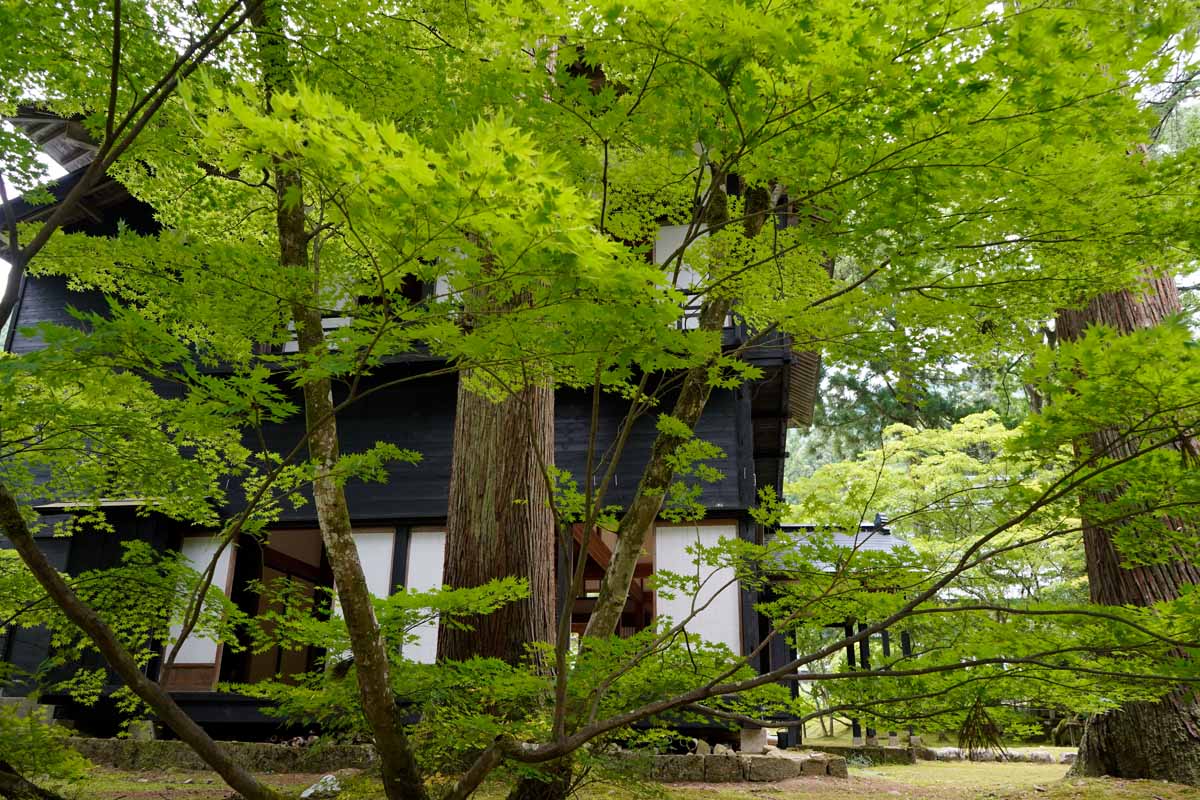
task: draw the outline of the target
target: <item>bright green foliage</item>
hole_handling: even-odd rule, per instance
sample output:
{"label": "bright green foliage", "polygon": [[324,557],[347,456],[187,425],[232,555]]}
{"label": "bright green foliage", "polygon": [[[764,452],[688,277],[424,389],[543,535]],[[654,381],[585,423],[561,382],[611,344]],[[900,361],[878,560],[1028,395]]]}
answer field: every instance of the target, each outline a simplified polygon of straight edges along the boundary
{"label": "bright green foliage", "polygon": [[[887,555],[824,550],[820,530],[790,546],[779,567],[800,577],[769,610],[776,618],[825,623],[846,618],[872,621],[891,614],[909,597],[934,591],[901,625],[917,643],[917,656],[871,664],[917,674],[887,678],[831,680],[826,703],[861,709],[882,728],[900,718],[934,719],[951,728],[975,702],[1011,706],[1023,702],[1075,711],[1104,710],[1129,700],[1158,697],[1179,682],[1197,679],[1193,658],[1200,638],[1195,591],[1149,609],[1088,607],[1079,515],[1110,525],[1123,558],[1132,564],[1196,557],[1195,519],[1200,494],[1191,457],[1171,447],[1200,423],[1196,400],[1200,372],[1195,341],[1179,320],[1124,336],[1096,327],[1079,341],[1042,354],[1026,377],[1052,400],[1045,410],[1011,431],[994,415],[971,416],[948,430],[892,428],[880,448],[854,461],[828,465],[788,489],[802,499],[792,512],[799,520],[829,520],[837,529],[854,530],[870,508],[889,509],[891,530],[912,546]],[[1091,454],[1086,435],[1104,429],[1127,450]],[[810,627],[795,630],[798,651],[810,652],[831,638]],[[1079,507],[1079,485],[1100,493]],[[826,670],[837,662],[826,658],[817,662]]]}
{"label": "bright green foliage", "polygon": [[[377,601],[377,612],[392,661],[393,689],[410,710],[421,757],[431,773],[444,772],[503,735],[534,741],[549,734],[552,709],[545,700],[553,691],[553,676],[538,672],[532,664],[513,666],[492,658],[432,665],[416,663],[404,658],[404,646],[413,642],[415,629],[436,619],[444,626],[463,626],[465,620],[527,595],[527,586],[511,578],[473,588],[401,593]],[[725,674],[733,658],[727,647],[672,632],[662,622],[630,637],[599,640],[593,647],[573,650],[568,662],[573,676],[569,698],[571,729],[641,707],[684,686]],[[321,647],[329,654],[312,672],[285,680],[226,687],[239,692],[276,701],[270,712],[296,723],[319,723],[327,734],[353,738],[370,733],[361,714],[344,627],[339,617],[314,618],[311,599],[292,591],[284,580],[265,588],[273,610],[251,621],[253,649]],[[786,692],[776,685],[713,701],[712,706],[729,712],[768,715],[791,707]],[[677,713],[654,721],[651,730],[636,732],[621,728],[601,740],[633,745],[661,745],[671,740],[670,721],[699,719],[695,713]],[[688,583],[686,578],[666,576],[663,585]],[[734,673],[742,679],[754,675],[746,666]]]}
{"label": "bright green foliage", "polygon": [[[75,593],[98,613],[143,668],[162,656],[162,642],[172,643],[172,626],[181,624],[188,599],[199,589],[201,576],[176,553],[156,553],[146,542],[125,541],[120,565],[111,568],[86,571],[68,578]],[[4,597],[4,624],[15,631],[41,628],[49,632],[53,653],[34,675],[0,674],[3,684],[19,683],[64,693],[82,704],[94,704],[111,686],[112,677],[105,667],[75,669],[50,684],[54,669],[94,661],[98,651],[92,641],[70,622],[47,597],[13,551],[0,551],[0,592]],[[194,636],[229,641],[228,648],[239,648],[235,633],[245,622],[245,617],[220,589],[205,584],[203,601],[193,629]],[[140,702],[122,687],[113,696],[121,710],[133,716],[142,712]]]}
{"label": "bright green foliage", "polygon": [[[496,725],[480,708],[520,709],[537,691],[519,682],[506,690],[504,684],[520,674],[501,662],[482,661],[478,666],[463,665],[465,672],[477,671],[478,682],[442,674],[444,670],[404,659],[405,647],[415,643],[417,629],[435,622],[448,627],[463,627],[465,619],[496,610],[500,605],[528,596],[528,585],[513,577],[476,587],[425,592],[404,591],[376,601],[377,616],[388,651],[394,658],[393,682],[397,696],[416,704],[415,708],[432,712],[461,715],[469,708],[476,717],[466,731],[485,723],[493,738],[498,732]],[[229,686],[240,693],[274,700],[279,704],[273,712],[296,722],[319,723],[329,735],[358,736],[370,731],[360,713],[347,632],[339,614],[314,613],[314,602],[321,603],[320,588],[317,600],[284,578],[257,588],[267,600],[268,610],[245,623],[252,652],[262,652],[276,646],[291,651],[309,646],[321,648],[327,654],[313,672],[283,681]],[[494,697],[484,703],[479,692],[510,691],[515,697]],[[487,730],[478,733],[486,741]]]}
{"label": "bright green foliage", "polygon": [[91,764],[65,743],[70,731],[64,727],[51,724],[40,717],[35,708],[32,714],[14,705],[6,705],[0,709],[0,758],[20,774],[31,780],[48,778],[74,782],[86,777]]}

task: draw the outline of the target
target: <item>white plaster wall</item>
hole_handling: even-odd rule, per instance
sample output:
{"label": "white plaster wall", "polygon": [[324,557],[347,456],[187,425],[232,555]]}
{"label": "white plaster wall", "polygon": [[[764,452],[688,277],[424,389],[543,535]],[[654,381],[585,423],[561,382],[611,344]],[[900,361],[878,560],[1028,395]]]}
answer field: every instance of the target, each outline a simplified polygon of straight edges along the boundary
{"label": "white plaster wall", "polygon": [[[352,534],[368,590],[374,596],[386,599],[391,593],[393,556],[395,533],[393,529],[381,529],[377,530],[353,530]],[[343,616],[335,582],[332,613],[339,617]],[[337,655],[342,658],[349,657],[348,651]],[[334,653],[327,656],[332,664]]]}
{"label": "white plaster wall", "polygon": [[[441,587],[443,583],[443,568],[445,541],[445,532],[440,530],[415,530],[410,532],[406,587],[413,591],[427,591]],[[432,663],[436,660],[439,625],[435,622],[427,622],[413,631],[418,640],[405,648],[404,657],[420,663]]]}
{"label": "white plaster wall", "polygon": [[393,553],[395,534],[393,530],[356,530],[352,533],[368,589],[375,597],[386,598],[391,594],[392,580]]}
{"label": "white plaster wall", "polygon": [[[741,654],[740,604],[739,587],[736,581],[718,594],[718,590],[735,577],[731,568],[716,569],[702,565],[699,575],[701,581],[706,581],[695,598],[680,592],[670,601],[660,595],[656,597],[656,612],[677,622],[689,616],[694,608],[699,608],[711,599],[712,603],[686,625],[685,630],[707,641],[724,643],[736,654]],[[737,524],[722,525],[676,526],[657,526],[655,533],[655,568],[685,575],[697,575],[697,566],[692,555],[685,550],[690,545],[715,546],[721,539],[737,537]]]}
{"label": "white plaster wall", "polygon": [[[654,246],[654,262],[662,266],[683,243],[689,226],[685,225],[660,226]],[[675,283],[676,288],[686,290],[700,283],[700,276],[687,264],[686,257],[680,268],[679,275]],[[700,233],[701,238],[707,234]],[[672,261],[672,270],[675,262]]]}
{"label": "white plaster wall", "polygon": [[[187,637],[179,651],[175,661],[178,664],[216,664],[219,643],[212,639],[192,634]],[[182,540],[181,553],[192,568],[202,573],[206,570],[219,544],[218,537],[190,537]],[[211,584],[223,592],[227,590],[234,548],[227,546],[218,559]],[[170,629],[170,640],[173,645],[182,630],[181,626],[175,625]]]}

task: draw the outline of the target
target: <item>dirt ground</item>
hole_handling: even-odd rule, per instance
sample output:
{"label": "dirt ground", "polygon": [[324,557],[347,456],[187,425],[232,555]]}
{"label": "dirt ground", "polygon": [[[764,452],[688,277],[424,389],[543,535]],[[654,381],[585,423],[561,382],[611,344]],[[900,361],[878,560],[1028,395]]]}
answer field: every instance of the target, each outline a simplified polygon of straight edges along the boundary
{"label": "dirt ground", "polygon": [[[661,792],[649,787],[626,788],[597,784],[584,787],[578,800],[632,800],[657,794],[665,800],[862,800],[1097,800],[1200,800],[1200,789],[1154,781],[1086,780],[1065,778],[1066,766],[1018,763],[923,762],[913,766],[852,767],[850,779],[808,778],[775,783],[709,784],[678,784],[662,787]],[[99,768],[82,783],[57,788],[70,800],[225,800],[232,792],[210,773],[178,772],[131,773]],[[294,797],[321,777],[318,773],[262,776],[286,795]],[[382,796],[369,781],[350,782],[346,785],[345,800],[382,800]],[[481,800],[503,799],[506,786],[489,784],[480,795]]]}

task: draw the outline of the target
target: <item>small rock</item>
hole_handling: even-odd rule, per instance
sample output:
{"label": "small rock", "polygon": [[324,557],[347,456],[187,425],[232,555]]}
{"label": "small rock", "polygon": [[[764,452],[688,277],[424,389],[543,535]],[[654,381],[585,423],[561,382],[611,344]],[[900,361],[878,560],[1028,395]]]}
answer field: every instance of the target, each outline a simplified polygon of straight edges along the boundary
{"label": "small rock", "polygon": [[1077,757],[1077,753],[1073,752],[1063,753],[1060,759],[1060,763],[1070,765],[1075,763]]}
{"label": "small rock", "polygon": [[911,747],[910,749],[914,756],[919,760],[932,761],[938,759],[933,749],[918,744]]}
{"label": "small rock", "polygon": [[1044,786],[1038,785],[1034,785],[1033,788],[1036,792],[1040,792],[1043,793],[1047,791],[1047,790]]}
{"label": "small rock", "polygon": [[324,798],[329,798],[336,797],[342,790],[341,784],[335,776],[331,774],[327,774],[300,794],[301,800],[321,800]]}
{"label": "small rock", "polygon": [[1055,760],[1053,755],[1046,751],[1031,751],[1025,755],[1027,761],[1035,763],[1043,763],[1052,764]]}
{"label": "small rock", "polygon": [[696,739],[694,742],[694,752],[698,755],[708,755],[712,752],[712,748],[704,739]]}
{"label": "small rock", "polygon": [[187,778],[180,782],[183,784],[190,784],[194,783],[194,779],[192,778]]}
{"label": "small rock", "polygon": [[727,744],[719,743],[712,747],[712,755],[728,755],[734,752]]}

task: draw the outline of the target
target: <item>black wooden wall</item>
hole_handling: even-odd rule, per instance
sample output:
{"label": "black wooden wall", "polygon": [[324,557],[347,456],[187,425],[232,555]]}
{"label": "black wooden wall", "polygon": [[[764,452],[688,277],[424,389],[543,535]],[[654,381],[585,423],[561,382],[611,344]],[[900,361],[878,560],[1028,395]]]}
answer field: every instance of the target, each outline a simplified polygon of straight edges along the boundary
{"label": "black wooden wall", "polygon": [[[27,274],[22,281],[13,324],[6,331],[7,341],[0,341],[0,345],[14,352],[26,352],[38,346],[37,336],[24,336],[20,328],[44,322],[72,325],[78,324],[66,309],[73,307],[81,311],[104,312],[108,305],[102,294],[96,291],[73,292],[68,289],[65,278],[54,276],[35,276]],[[150,206],[129,196],[121,191],[116,201],[104,208],[101,217],[68,224],[63,231],[67,233],[84,233],[95,236],[114,237],[122,226],[142,235],[149,235],[158,231],[160,227]],[[26,214],[38,215],[39,210],[18,199],[11,204],[19,220]],[[83,170],[60,182],[52,191],[61,198]]]}
{"label": "black wooden wall", "polygon": [[107,310],[107,303],[103,295],[96,291],[76,292],[67,288],[67,278],[56,276],[27,277],[16,319],[16,327],[11,336],[10,352],[25,353],[40,347],[40,338],[33,332],[23,332],[23,328],[44,322],[75,326],[79,324],[67,309],[72,308],[85,312],[103,312]]}
{"label": "black wooden wall", "polygon": [[[34,673],[41,667],[49,651],[50,635],[45,629],[39,628],[32,629],[12,628],[7,631],[0,631],[0,660],[10,663],[24,673]],[[67,568],[71,539],[37,536],[40,547],[53,567],[61,570]],[[0,686],[0,694],[15,696],[25,696],[35,687],[22,679],[10,684]],[[0,536],[0,549],[11,549],[11,544]]]}
{"label": "black wooden wall", "polygon": [[[345,487],[352,517],[359,523],[395,520],[441,520],[446,514],[451,463],[456,387],[454,375],[419,378],[379,390],[356,402],[339,416],[338,423],[343,452],[361,451],[381,441],[421,453],[420,464],[394,464],[389,468],[390,479],[386,484],[351,482]],[[703,486],[702,501],[713,516],[746,508],[753,501],[754,485],[749,399],[745,391],[715,391],[697,429],[698,436],[721,447],[725,456],[710,463],[724,474],[721,481]],[[586,392],[560,391],[556,398],[555,465],[571,472],[581,489],[584,485],[592,399]],[[635,423],[607,497],[609,503],[623,505],[631,499],[656,433],[654,412]],[[607,397],[602,401],[597,441],[599,453],[604,454],[615,437],[627,409],[623,401]],[[284,453],[303,438],[303,416],[298,416],[265,432],[269,446]],[[298,509],[285,510],[284,522],[299,523],[315,520],[311,502]],[[384,382],[408,373],[412,366],[396,365],[375,380]],[[604,471],[602,467],[595,470],[597,481]],[[237,509],[236,500],[228,510]]]}

